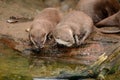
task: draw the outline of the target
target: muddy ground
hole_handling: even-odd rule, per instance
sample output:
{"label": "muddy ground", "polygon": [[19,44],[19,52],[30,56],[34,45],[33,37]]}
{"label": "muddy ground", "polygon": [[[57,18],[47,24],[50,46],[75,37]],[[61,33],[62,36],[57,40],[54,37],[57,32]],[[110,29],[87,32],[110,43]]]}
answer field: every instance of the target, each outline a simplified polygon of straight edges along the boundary
{"label": "muddy ground", "polygon": [[[98,58],[101,54],[106,53],[110,53],[114,50],[115,46],[113,45],[117,44],[120,45],[120,44],[118,44],[120,40],[119,34],[103,34],[99,32],[95,31],[93,31],[89,38],[86,40],[85,44],[81,46],[78,48],[74,48],[56,47],[49,47],[52,45],[47,45],[49,46],[41,51],[43,52],[37,53],[31,51],[31,47],[29,44],[28,34],[25,30],[30,27],[32,21],[26,22],[8,23],[7,22],[10,16],[22,17],[29,18],[33,17],[39,12],[47,6],[47,7],[51,6],[50,3],[44,2],[41,0],[30,0],[32,1],[26,0],[10,0],[12,1],[6,0],[0,0],[0,43],[1,43],[8,46],[9,48],[14,50],[20,52],[19,55],[21,55],[25,57],[25,58],[29,58],[28,57],[33,59],[32,62],[33,62],[32,66],[34,66],[38,65],[38,67],[34,71],[32,76],[34,77],[38,77],[41,76],[37,74],[37,69],[38,69],[40,64],[41,64],[40,59],[48,61],[55,62],[53,61],[60,62],[75,65],[81,65],[88,66],[94,63]],[[53,4],[52,6],[59,7],[62,5],[61,9],[64,11],[68,10],[68,7],[65,7],[65,2],[57,4],[59,2],[56,2],[54,6]],[[76,5],[77,0],[73,3],[71,7],[75,8],[72,6]],[[70,2],[72,3],[67,3],[70,5],[74,2]],[[46,74],[42,76],[44,76],[47,74],[43,73]],[[77,70],[80,68],[76,67],[78,68]],[[46,1],[48,0],[43,0]],[[3,49],[2,47],[1,49]],[[41,70],[40,68],[39,70]]]}

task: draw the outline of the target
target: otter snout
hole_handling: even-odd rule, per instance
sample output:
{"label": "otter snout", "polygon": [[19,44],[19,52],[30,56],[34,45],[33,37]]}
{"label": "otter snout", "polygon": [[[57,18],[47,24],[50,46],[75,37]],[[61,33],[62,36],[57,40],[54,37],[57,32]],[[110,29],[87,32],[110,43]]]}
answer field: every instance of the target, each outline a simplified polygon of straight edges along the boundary
{"label": "otter snout", "polygon": [[36,49],[40,49],[44,48],[44,44],[38,41],[33,40],[32,36],[30,39],[33,45]]}
{"label": "otter snout", "polygon": [[38,48],[40,49],[44,48],[44,44],[38,44]]}
{"label": "otter snout", "polygon": [[40,52],[43,47],[44,49],[44,45],[38,45],[40,44],[36,45],[38,44],[34,45],[33,46],[33,50],[35,53],[39,53]]}

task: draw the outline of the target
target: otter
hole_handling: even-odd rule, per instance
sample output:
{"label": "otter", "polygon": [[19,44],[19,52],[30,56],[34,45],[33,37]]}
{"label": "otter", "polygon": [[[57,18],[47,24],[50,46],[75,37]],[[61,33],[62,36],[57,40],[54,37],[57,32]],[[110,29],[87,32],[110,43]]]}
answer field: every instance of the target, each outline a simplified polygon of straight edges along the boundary
{"label": "otter", "polygon": [[119,0],[80,0],[77,5],[76,8],[76,10],[79,10],[84,12],[90,16],[93,20],[94,23],[96,23],[102,20],[103,19],[104,19],[114,14],[120,10],[120,5],[118,1]]}
{"label": "otter", "polygon": [[[120,28],[120,11],[118,12],[113,15],[109,17],[104,19],[96,24],[96,27],[105,27],[103,26],[108,27],[116,27]],[[99,30],[103,33],[120,33],[120,30],[112,31],[103,30],[97,29]]]}
{"label": "otter", "polygon": [[62,14],[58,9],[54,8],[47,8],[43,10],[34,18],[34,19],[30,28],[26,30],[29,32],[29,37],[30,41],[34,44],[35,48],[39,49],[43,48],[46,42],[47,38],[47,37],[50,33],[56,26],[58,24],[62,17]]}
{"label": "otter", "polygon": [[72,11],[68,13],[60,22],[52,32],[53,37],[58,44],[61,44],[68,47],[74,46],[72,45],[75,44],[78,46],[82,44],[83,42],[84,44],[85,39],[89,36],[92,31],[93,26],[93,22],[91,18],[86,14],[84,12],[78,11]]}

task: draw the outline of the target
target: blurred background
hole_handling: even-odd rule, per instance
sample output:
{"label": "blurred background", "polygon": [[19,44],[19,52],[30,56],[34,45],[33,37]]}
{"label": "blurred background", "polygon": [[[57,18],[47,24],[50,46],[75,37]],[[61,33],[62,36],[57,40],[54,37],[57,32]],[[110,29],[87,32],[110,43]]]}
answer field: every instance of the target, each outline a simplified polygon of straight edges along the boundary
{"label": "blurred background", "polygon": [[59,8],[63,11],[66,12],[70,9],[76,8],[75,7],[76,5],[79,0],[0,0],[0,20],[3,20],[11,16],[17,16],[28,17],[32,17],[37,13],[44,8],[49,7],[55,7]]}

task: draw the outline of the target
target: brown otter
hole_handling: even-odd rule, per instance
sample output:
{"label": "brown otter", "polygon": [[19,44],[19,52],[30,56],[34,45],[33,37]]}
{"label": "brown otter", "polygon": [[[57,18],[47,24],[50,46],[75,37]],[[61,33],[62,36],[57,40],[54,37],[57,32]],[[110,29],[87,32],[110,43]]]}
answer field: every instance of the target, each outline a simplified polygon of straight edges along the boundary
{"label": "brown otter", "polygon": [[62,14],[58,9],[54,8],[47,8],[43,10],[37,15],[39,16],[36,16],[33,22],[31,27],[30,28],[29,30],[28,28],[29,33],[29,37],[30,41],[34,44],[35,47],[39,49],[44,47],[45,41],[46,43],[47,36],[55,27],[61,19],[62,18]]}
{"label": "brown otter", "polygon": [[[96,27],[105,27],[103,26],[108,27],[106,26],[111,27],[118,27],[120,29],[120,11],[115,14],[109,17],[104,19],[96,24]],[[98,29],[103,33],[120,33],[120,30],[113,31],[102,30]]]}
{"label": "brown otter", "polygon": [[93,20],[94,23],[96,23],[107,17],[112,15],[120,10],[120,5],[118,1],[119,0],[80,0],[77,5],[76,8],[76,9],[84,12],[90,16]]}
{"label": "brown otter", "polygon": [[92,31],[93,23],[92,19],[86,14],[84,12],[78,11],[72,11],[68,13],[69,14],[65,16],[57,26],[52,32],[52,34],[56,42],[59,44],[66,45],[64,46],[70,47],[74,44],[76,43],[78,45],[82,44],[86,38],[90,35],[91,31]]}

